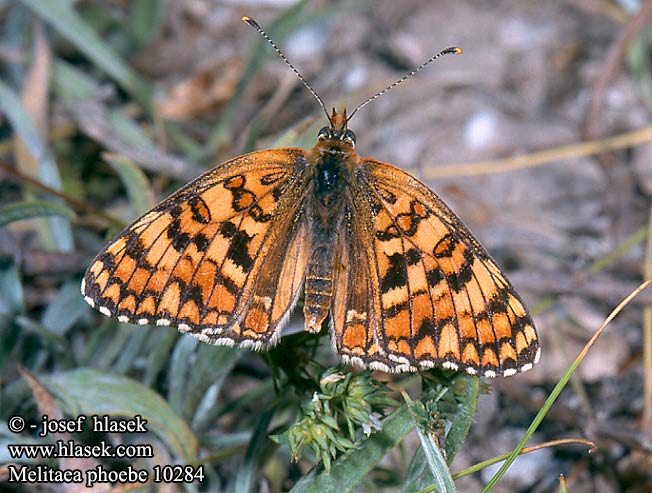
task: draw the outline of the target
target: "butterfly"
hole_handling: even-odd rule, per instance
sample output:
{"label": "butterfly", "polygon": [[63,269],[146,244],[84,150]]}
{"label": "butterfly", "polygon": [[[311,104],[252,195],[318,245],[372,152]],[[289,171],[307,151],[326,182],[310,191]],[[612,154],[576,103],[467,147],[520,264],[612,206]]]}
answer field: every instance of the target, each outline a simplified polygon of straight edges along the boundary
{"label": "butterfly", "polygon": [[207,343],[259,350],[275,346],[302,292],[306,331],[317,333],[328,320],[332,345],[346,364],[390,372],[418,371],[438,367],[491,377],[508,376],[530,369],[539,359],[540,351],[536,329],[522,301],[500,268],[450,208],[424,184],[394,166],[357,155],[355,133],[347,126],[351,116],[333,110],[312,149],[282,148],[247,153],[212,169],[177,191],[127,227],[94,258],[82,282],[82,295],[91,306],[121,322],[143,325],[173,326]]}

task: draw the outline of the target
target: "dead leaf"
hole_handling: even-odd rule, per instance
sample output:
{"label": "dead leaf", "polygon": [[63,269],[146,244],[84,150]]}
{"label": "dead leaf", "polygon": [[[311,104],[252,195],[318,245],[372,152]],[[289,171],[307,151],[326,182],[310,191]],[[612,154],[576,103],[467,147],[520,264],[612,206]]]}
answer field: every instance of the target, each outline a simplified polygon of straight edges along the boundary
{"label": "dead leaf", "polygon": [[[56,403],[53,397],[34,375],[21,366],[18,367],[19,371],[27,382],[31,389],[41,415],[47,415],[49,420],[60,420],[64,418],[63,413]],[[101,464],[93,458],[59,458],[59,470],[77,470],[86,471],[96,467]],[[71,484],[63,485],[63,491],[74,493],[88,492],[89,493],[98,493],[105,492],[112,487],[109,483],[98,483],[89,488],[82,484]],[[62,440],[66,442],[74,439],[70,433],[55,433],[51,435],[57,440]]]}
{"label": "dead leaf", "polygon": [[[52,58],[50,48],[44,33],[42,24],[37,21],[34,31],[33,63],[29,69],[21,94],[21,100],[27,112],[33,120],[41,135],[47,135],[48,85]],[[41,173],[38,158],[34,156],[20,136],[17,133],[14,137],[14,153],[16,168],[22,173],[37,179],[41,181]],[[44,236],[47,229],[47,221],[43,219],[33,219],[23,223],[20,228],[41,231]],[[27,197],[31,196],[30,192],[26,191]],[[46,238],[44,242],[46,246],[48,242]]]}
{"label": "dead leaf", "polygon": [[243,70],[244,65],[241,59],[232,59],[228,61],[202,67],[189,78],[178,83],[172,87],[161,97],[156,106],[159,113],[163,118],[175,120],[182,120],[194,118],[205,114],[228,101],[232,97]]}

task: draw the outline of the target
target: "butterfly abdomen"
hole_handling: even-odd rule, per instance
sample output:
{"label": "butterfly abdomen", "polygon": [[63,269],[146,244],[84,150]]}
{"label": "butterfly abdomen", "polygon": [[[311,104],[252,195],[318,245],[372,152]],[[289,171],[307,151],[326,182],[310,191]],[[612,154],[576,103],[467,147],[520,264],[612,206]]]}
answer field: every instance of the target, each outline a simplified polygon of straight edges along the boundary
{"label": "butterfly abdomen", "polygon": [[304,312],[306,329],[312,332],[318,332],[321,328],[322,322],[328,315],[333,295],[333,248],[329,245],[324,245],[313,248],[308,267],[305,283],[305,291]]}

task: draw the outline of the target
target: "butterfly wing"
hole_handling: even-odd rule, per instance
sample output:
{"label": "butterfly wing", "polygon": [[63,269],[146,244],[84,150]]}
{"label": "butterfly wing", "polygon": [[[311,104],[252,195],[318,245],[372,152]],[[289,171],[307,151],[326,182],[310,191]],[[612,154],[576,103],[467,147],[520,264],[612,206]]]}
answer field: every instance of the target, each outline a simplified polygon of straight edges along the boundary
{"label": "butterfly wing", "polygon": [[310,250],[309,228],[302,211],[297,211],[292,219],[287,221],[268,252],[256,279],[246,311],[239,322],[230,326],[227,331],[221,327],[213,327],[188,331],[194,336],[205,342],[213,344],[246,347],[258,349],[275,345],[279,340],[282,328],[285,324],[299,297],[304,278]]}
{"label": "butterfly wing", "polygon": [[341,355],[344,362],[359,366],[373,366],[378,359],[386,359],[380,353],[375,337],[376,328],[374,322],[371,281],[368,262],[362,260],[367,257],[364,241],[365,237],[359,209],[357,211],[351,196],[346,197],[345,227],[341,229],[336,248],[339,253],[335,265],[335,290],[331,310],[331,339],[335,351]]}
{"label": "butterfly wing", "polygon": [[353,195],[358,197],[355,218],[363,223],[357,229],[362,232],[368,231],[365,241],[370,288],[376,346],[365,362],[373,367],[395,371],[411,371],[436,367],[463,369],[472,374],[480,373],[486,376],[509,375],[529,369],[538,360],[539,350],[538,338],[532,321],[517,293],[490,256],[458,218],[428,187],[406,173],[387,164],[363,158],[353,185]]}
{"label": "butterfly wing", "polygon": [[[306,185],[305,154],[302,149],[276,149],[256,152],[236,158],[206,173],[181,189],[130,225],[100,252],[89,267],[82,284],[82,292],[87,302],[106,315],[116,317],[119,321],[142,324],[172,325],[213,343],[261,346],[274,341],[274,332],[297,296],[307,234],[301,221],[292,221],[300,210]],[[296,262],[276,267],[267,262],[270,251],[278,258],[278,243],[296,252]],[[269,285],[280,281],[292,292],[272,299]],[[266,316],[257,316],[262,302]],[[246,331],[255,324],[256,331]]]}

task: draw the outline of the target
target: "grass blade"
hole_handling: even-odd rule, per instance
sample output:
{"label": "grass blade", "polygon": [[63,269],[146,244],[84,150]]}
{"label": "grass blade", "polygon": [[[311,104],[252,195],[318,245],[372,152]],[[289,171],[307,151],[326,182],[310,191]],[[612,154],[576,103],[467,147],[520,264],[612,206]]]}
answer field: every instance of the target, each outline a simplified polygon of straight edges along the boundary
{"label": "grass blade", "polygon": [[71,209],[60,203],[32,200],[27,200],[12,203],[1,208],[0,211],[0,228],[14,222],[35,217],[50,216],[54,215],[64,217],[68,219],[73,219],[77,216]]}
{"label": "grass blade", "polygon": [[219,411],[216,400],[223,383],[237,361],[242,356],[243,351],[233,348],[201,344],[198,348],[187,390],[186,402],[193,402],[191,409],[193,418],[191,423],[194,430],[198,431],[206,429],[213,424],[218,415]]}
{"label": "grass blade", "polygon": [[258,467],[260,457],[265,449],[265,443],[269,442],[267,430],[276,410],[273,406],[272,408],[264,411],[259,420],[246,452],[244,460],[239,469],[235,479],[235,493],[250,493],[253,489],[253,483],[255,474]]}
{"label": "grass blade", "polygon": [[148,86],[97,34],[75,11],[70,8],[70,3],[60,0],[43,1],[39,0],[19,0],[30,10],[53,26],[59,34],[76,46],[78,50],[84,54],[117,82],[151,113],[152,107],[151,91]]}
{"label": "grass blade", "polygon": [[[14,131],[22,140],[33,159],[39,164],[39,178],[42,183],[51,187],[58,191],[62,190],[62,181],[54,157],[41,137],[34,121],[15,92],[0,80],[0,110],[8,119]],[[73,240],[69,220],[62,217],[52,217],[49,222],[49,229],[53,243],[59,251],[66,252],[73,250]],[[58,198],[51,201],[61,203]]]}
{"label": "grass blade", "polygon": [[120,177],[127,191],[128,198],[133,210],[134,217],[138,217],[154,206],[156,201],[148,180],[144,172],[130,159],[120,155],[111,153],[104,153],[103,157]]}
{"label": "grass blade", "polygon": [[79,282],[77,278],[66,281],[59,290],[56,296],[48,305],[41,320],[41,324],[50,332],[59,336],[64,335],[72,326],[76,322],[87,312],[88,308],[79,292]]}
{"label": "grass blade", "polygon": [[178,338],[172,354],[168,375],[169,386],[167,399],[173,410],[190,422],[191,416],[182,414],[185,408],[184,400],[187,387],[188,377],[192,363],[193,355],[199,342],[198,340],[190,336],[183,336]]}
{"label": "grass blade", "polygon": [[502,477],[521,452],[527,442],[539,427],[545,416],[563,390],[581,362],[607,326],[633,298],[639,294],[644,289],[652,284],[652,280],[647,280],[621,302],[610,314],[602,325],[588,342],[556,385],[528,428],[524,436],[500,468],[483,489],[481,493],[488,493]]}
{"label": "grass blade", "polygon": [[14,314],[23,312],[24,308],[24,300],[23,287],[18,268],[14,263],[4,259],[0,259],[0,316],[4,315],[9,316]]}
{"label": "grass blade", "polygon": [[467,437],[475,412],[476,406],[480,391],[480,378],[468,375],[464,375],[460,374],[458,378],[463,380],[465,386],[463,399],[461,403],[458,411],[453,419],[452,425],[446,437],[446,442],[445,446],[447,462],[450,465],[453,461],[457,452]]}
{"label": "grass blade", "polygon": [[[267,57],[266,50],[262,48],[267,43],[261,39],[255,46],[243,75],[225,109],[218,125],[214,128],[202,154],[199,159],[206,158],[214,156],[221,146],[231,139],[231,128],[240,107],[245,90],[262,67]],[[302,0],[286,11],[267,27],[268,31],[274,33],[274,38],[279,42],[285,37],[290,29],[296,26],[301,15],[308,2],[306,0]]]}
{"label": "grass blade", "polygon": [[446,461],[438,445],[434,440],[430,432],[424,429],[419,425],[419,421],[412,410],[414,403],[406,392],[401,392],[409,410],[412,418],[416,427],[421,444],[421,449],[434,484],[433,483],[429,489],[435,490],[441,493],[456,493],[456,488],[452,478]]}

